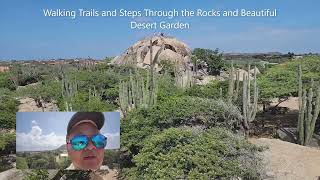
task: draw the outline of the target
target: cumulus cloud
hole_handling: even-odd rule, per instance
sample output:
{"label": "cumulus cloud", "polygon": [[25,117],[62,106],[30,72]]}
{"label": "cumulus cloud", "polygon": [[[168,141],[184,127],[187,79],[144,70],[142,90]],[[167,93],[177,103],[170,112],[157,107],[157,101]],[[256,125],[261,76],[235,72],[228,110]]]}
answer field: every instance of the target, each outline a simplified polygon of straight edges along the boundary
{"label": "cumulus cloud", "polygon": [[61,146],[65,141],[65,136],[59,136],[57,135],[53,132],[49,134],[42,134],[42,129],[32,121],[33,126],[32,127],[31,131],[28,133],[17,133],[16,135],[16,139],[17,151],[37,151],[52,150],[57,148]]}

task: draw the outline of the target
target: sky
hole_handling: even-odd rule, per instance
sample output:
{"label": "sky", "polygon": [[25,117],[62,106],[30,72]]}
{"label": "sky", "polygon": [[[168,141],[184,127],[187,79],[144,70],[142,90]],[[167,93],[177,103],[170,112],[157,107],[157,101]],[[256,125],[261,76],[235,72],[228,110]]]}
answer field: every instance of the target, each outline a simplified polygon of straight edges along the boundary
{"label": "sky", "polygon": [[[17,112],[16,129],[16,146],[17,151],[36,151],[53,150],[59,147],[65,143],[67,128],[68,123],[74,113],[75,112]],[[116,149],[120,148],[120,112],[104,112],[105,120],[104,127],[99,131],[107,137],[107,144],[106,149]]]}
{"label": "sky", "polygon": [[[62,58],[90,57],[100,59],[121,54],[131,45],[140,39],[158,32],[162,32],[185,42],[192,48],[208,48],[213,49],[218,48],[223,52],[269,52],[320,53],[320,47],[320,10],[320,1],[314,0],[277,0],[259,1],[253,0],[239,1],[227,0],[223,1],[201,0],[197,1],[165,0],[158,1],[142,0],[110,0],[106,1],[88,0],[53,0],[49,1],[37,0],[22,1],[14,0],[0,0],[0,60],[17,59],[15,60]],[[140,10],[147,8],[158,10],[186,9],[193,10],[199,9],[208,10],[224,10],[245,9],[250,10],[277,9],[277,17],[176,17],[172,19],[152,17],[81,17],[73,19],[69,17],[45,17],[42,9],[59,9],[70,10],[86,9],[105,10],[119,9]],[[161,21],[172,22],[186,22],[190,23],[190,28],[182,30],[134,30],[129,27],[130,21],[145,22],[157,22]]]}

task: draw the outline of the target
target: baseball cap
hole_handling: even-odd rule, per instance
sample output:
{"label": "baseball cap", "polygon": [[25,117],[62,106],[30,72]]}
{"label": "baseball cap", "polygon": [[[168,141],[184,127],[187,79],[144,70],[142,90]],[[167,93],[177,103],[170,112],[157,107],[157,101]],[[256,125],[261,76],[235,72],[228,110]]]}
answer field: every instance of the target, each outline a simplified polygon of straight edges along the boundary
{"label": "baseball cap", "polygon": [[104,117],[103,113],[99,112],[78,112],[74,114],[70,120],[67,127],[67,134],[69,134],[70,133],[72,128],[75,126],[85,122],[87,122],[91,123],[96,126],[99,130],[103,127],[105,118]]}

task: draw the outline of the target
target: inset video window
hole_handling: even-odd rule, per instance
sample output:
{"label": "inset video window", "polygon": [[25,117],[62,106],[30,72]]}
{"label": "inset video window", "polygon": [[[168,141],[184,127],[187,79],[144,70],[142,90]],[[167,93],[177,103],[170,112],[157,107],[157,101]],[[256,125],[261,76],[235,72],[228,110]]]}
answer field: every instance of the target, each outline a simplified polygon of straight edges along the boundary
{"label": "inset video window", "polygon": [[120,143],[120,112],[31,112],[17,112],[16,132],[17,169],[54,169],[77,170],[109,170],[114,167],[119,167],[118,162]]}

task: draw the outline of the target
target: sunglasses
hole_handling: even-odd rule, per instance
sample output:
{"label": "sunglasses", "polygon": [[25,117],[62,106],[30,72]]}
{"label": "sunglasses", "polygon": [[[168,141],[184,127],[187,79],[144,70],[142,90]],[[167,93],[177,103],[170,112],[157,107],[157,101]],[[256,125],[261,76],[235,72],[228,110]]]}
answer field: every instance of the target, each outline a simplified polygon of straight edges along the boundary
{"label": "sunglasses", "polygon": [[89,137],[85,135],[77,135],[72,138],[72,139],[67,142],[67,144],[71,144],[73,150],[78,151],[85,149],[88,145],[89,143],[89,139],[91,140],[93,144],[97,149],[101,149],[105,147],[107,143],[107,137],[101,134],[96,134],[95,136]]}

